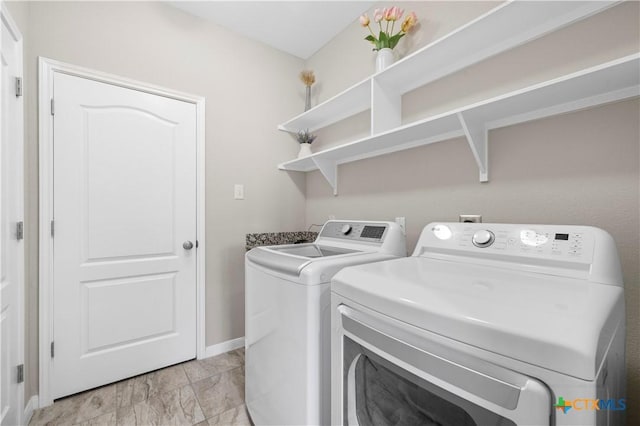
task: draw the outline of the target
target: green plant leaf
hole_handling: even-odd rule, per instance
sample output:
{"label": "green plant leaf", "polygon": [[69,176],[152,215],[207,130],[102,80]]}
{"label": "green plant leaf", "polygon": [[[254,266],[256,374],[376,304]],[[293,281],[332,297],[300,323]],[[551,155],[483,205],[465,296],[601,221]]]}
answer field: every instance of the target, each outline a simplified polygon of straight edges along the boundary
{"label": "green plant leaf", "polygon": [[371,42],[372,43],[376,43],[377,40],[372,36],[374,35],[368,35],[368,36],[364,38],[366,40]]}
{"label": "green plant leaf", "polygon": [[389,46],[392,50],[397,45],[399,41],[405,34],[403,33],[399,33],[389,38]]}
{"label": "green plant leaf", "polygon": [[395,42],[400,41],[398,40],[406,34],[403,33],[399,33],[395,35],[390,37],[389,40],[391,42]]}
{"label": "green plant leaf", "polygon": [[386,43],[388,41],[388,37],[386,33],[382,31],[381,30],[379,37],[380,42],[382,43]]}

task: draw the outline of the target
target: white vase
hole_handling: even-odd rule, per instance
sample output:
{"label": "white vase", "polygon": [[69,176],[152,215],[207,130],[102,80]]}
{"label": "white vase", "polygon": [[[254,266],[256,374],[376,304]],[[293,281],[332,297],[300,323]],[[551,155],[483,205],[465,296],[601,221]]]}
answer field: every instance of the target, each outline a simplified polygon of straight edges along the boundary
{"label": "white vase", "polygon": [[300,145],[300,149],[298,154],[298,158],[300,158],[308,156],[312,154],[311,149],[311,144],[307,143],[301,143]]}
{"label": "white vase", "polygon": [[376,60],[376,72],[380,72],[382,71],[394,63],[395,61],[393,50],[389,48],[385,48],[378,50]]}
{"label": "white vase", "polygon": [[305,107],[304,111],[308,111],[311,107],[311,86],[306,86],[305,97]]}

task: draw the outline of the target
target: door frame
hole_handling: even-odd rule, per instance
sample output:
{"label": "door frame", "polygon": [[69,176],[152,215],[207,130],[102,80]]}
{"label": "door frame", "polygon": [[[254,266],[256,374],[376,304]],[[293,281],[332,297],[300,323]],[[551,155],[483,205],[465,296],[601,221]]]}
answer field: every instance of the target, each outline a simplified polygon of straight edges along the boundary
{"label": "door frame", "polygon": [[[23,224],[23,236],[21,249],[18,254],[18,275],[17,306],[15,307],[17,316],[16,321],[18,329],[17,331],[18,339],[17,344],[19,363],[23,364],[23,371],[24,373],[25,351],[25,312],[26,308],[25,301],[25,241],[28,236]],[[25,174],[24,159],[24,139],[25,135],[24,124],[24,100],[26,91],[23,83],[23,93],[20,98],[18,116],[19,136],[15,142],[18,148],[17,150],[20,154],[19,163],[22,169],[22,179],[17,182],[18,187],[17,193],[22,197],[20,201],[22,213],[22,220],[24,225],[24,202],[25,198],[24,183]],[[18,49],[17,60],[17,74],[24,80],[23,64],[24,60],[23,37],[17,25],[11,15],[4,1],[0,2],[0,18],[4,23],[10,32],[17,45]],[[18,396],[18,400],[17,415],[20,422],[25,421],[25,394],[26,380],[19,384],[23,389]],[[0,74],[3,72],[0,67]]]}
{"label": "door frame", "polygon": [[61,73],[174,99],[194,104],[196,108],[196,217],[196,235],[198,246],[196,253],[196,355],[198,359],[205,358],[205,181],[205,98],[156,86],[126,78],[38,56],[39,68],[38,82],[39,173],[39,368],[39,406],[44,407],[53,403],[51,392],[51,357],[50,346],[53,334],[53,239],[51,233],[51,222],[53,218],[53,116],[51,112],[51,100],[53,96],[53,78],[55,73]]}

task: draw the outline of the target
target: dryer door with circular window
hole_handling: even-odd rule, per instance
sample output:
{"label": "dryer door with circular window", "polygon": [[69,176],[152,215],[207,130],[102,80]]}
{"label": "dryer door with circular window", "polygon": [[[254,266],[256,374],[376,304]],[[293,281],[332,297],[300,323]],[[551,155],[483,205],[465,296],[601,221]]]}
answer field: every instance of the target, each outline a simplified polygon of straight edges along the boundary
{"label": "dryer door with circular window", "polygon": [[537,380],[497,366],[440,344],[418,329],[380,315],[373,315],[353,309],[344,304],[337,307],[334,318],[339,326],[332,344],[341,351],[340,407],[333,407],[334,423],[353,425],[374,425],[407,424],[464,426],[487,425],[515,426],[524,422],[540,425],[551,424],[552,399],[548,388]]}

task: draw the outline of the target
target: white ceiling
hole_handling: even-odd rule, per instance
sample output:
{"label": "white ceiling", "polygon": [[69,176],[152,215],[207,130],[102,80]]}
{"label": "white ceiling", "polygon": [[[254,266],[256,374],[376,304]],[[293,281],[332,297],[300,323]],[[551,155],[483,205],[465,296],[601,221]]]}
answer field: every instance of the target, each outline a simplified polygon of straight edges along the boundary
{"label": "white ceiling", "polygon": [[301,58],[307,59],[345,28],[356,21],[359,15],[371,7],[374,1],[360,1],[169,1],[168,3],[187,12],[213,22],[230,30]]}

